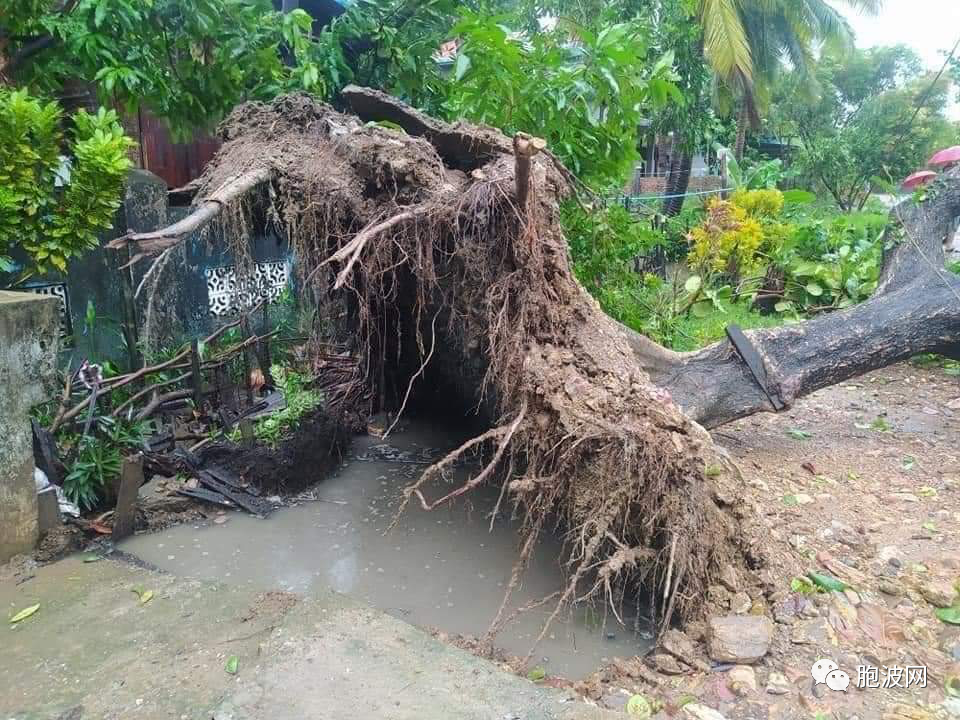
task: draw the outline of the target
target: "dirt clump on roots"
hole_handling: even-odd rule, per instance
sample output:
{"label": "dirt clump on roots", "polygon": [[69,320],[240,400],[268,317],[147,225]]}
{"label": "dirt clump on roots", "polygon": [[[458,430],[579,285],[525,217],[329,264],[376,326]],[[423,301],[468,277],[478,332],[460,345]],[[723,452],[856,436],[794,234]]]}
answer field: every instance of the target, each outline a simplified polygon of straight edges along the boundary
{"label": "dirt clump on roots", "polygon": [[286,496],[298,493],[329,476],[340,465],[343,451],[349,443],[348,434],[343,427],[321,410],[301,419],[294,430],[274,445],[262,442],[216,443],[204,448],[201,457],[202,463],[225,469],[257,489],[264,496]]}
{"label": "dirt clump on roots", "polygon": [[[571,191],[571,176],[552,156],[524,137],[512,140],[488,128],[440,123],[379,92],[348,87],[343,99],[358,115],[345,114],[303,95],[284,96],[269,104],[251,103],[238,108],[222,126],[224,145],[202,178],[200,197],[255,171],[270,178],[225,208],[224,224],[242,224],[250,212],[264,212],[291,241],[302,286],[322,308],[313,348],[321,374],[330,361],[350,358],[355,370],[326,384],[336,412],[362,405],[365,412],[404,411],[423,392],[441,382],[466,411],[482,414],[490,428],[430,468],[405,494],[429,510],[453,501],[483,483],[501,483],[501,513],[511,509],[523,519],[524,533],[512,579],[490,634],[505,623],[512,595],[543,526],[559,517],[565,536],[567,582],[557,594],[543,600],[555,607],[543,629],[573,601],[601,597],[617,614],[641,586],[653,591],[660,624],[702,616],[708,587],[723,571],[744,574],[764,563],[764,544],[742,499],[740,474],[700,426],[688,419],[639,367],[621,326],[608,317],[574,279],[557,207]],[[485,449],[486,464],[469,482],[436,499],[425,496],[424,482],[444,475],[462,453]]]}

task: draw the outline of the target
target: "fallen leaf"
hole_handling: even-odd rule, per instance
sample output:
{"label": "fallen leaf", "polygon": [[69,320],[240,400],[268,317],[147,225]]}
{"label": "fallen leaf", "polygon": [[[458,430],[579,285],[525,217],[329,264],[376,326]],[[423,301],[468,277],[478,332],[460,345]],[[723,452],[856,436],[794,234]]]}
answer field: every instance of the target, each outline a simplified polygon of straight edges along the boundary
{"label": "fallen leaf", "polygon": [[139,587],[131,588],[131,592],[137,594],[140,604],[145,604],[149,602],[154,596],[154,592],[151,590],[145,590]]}
{"label": "fallen leaf", "polygon": [[797,428],[792,428],[787,431],[787,435],[795,440],[801,441],[809,439],[812,435],[808,432]]}
{"label": "fallen leaf", "polygon": [[237,674],[239,665],[239,660],[238,656],[230,656],[227,661],[225,667],[225,671],[230,674],[233,675]]}
{"label": "fallen leaf", "polygon": [[546,677],[546,672],[543,667],[535,667],[528,672],[527,678],[534,682],[538,682],[542,680]]}
{"label": "fallen leaf", "polygon": [[635,694],[630,697],[626,706],[626,713],[630,716],[639,720],[648,720],[652,717],[653,709],[649,701],[643,695]]}
{"label": "fallen leaf", "polygon": [[220,515],[215,518],[214,519],[214,523],[220,525],[224,524],[229,520],[228,516],[224,515]]}
{"label": "fallen leaf", "polygon": [[99,555],[92,554],[88,554],[83,557],[83,563],[92,563],[97,562],[103,559],[103,557]]}
{"label": "fallen leaf", "polygon": [[912,456],[905,456],[902,462],[902,466],[904,470],[909,471],[915,467],[916,463],[916,459]]}
{"label": "fallen leaf", "polygon": [[818,472],[813,464],[809,462],[805,462],[800,466],[807,471],[812,475],[817,476]]}
{"label": "fallen leaf", "polygon": [[936,610],[935,614],[938,619],[945,623],[953,625],[960,625],[960,607],[955,606],[948,608],[943,608]]}
{"label": "fallen leaf", "polygon": [[18,623],[36,613],[40,609],[40,604],[36,604],[22,610],[12,617],[9,622],[12,624]]}

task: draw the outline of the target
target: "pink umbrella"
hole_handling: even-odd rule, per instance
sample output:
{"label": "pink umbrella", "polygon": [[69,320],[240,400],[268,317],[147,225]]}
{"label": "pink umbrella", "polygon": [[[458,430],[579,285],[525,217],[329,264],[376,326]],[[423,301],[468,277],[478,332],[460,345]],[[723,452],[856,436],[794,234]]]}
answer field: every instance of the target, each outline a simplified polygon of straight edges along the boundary
{"label": "pink umbrella", "polygon": [[913,190],[916,188],[926,184],[937,177],[937,173],[928,170],[924,170],[915,173],[906,178],[902,184],[902,187],[907,190]]}
{"label": "pink umbrella", "polygon": [[937,152],[929,161],[928,165],[932,167],[941,169],[954,164],[960,162],[960,144]]}

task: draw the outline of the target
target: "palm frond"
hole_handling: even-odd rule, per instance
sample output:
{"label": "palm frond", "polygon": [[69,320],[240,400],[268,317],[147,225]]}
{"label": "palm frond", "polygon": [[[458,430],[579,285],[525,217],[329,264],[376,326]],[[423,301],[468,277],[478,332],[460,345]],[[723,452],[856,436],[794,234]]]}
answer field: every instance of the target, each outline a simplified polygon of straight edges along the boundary
{"label": "palm frond", "polygon": [[704,35],[704,52],[712,68],[724,82],[731,85],[742,84],[748,87],[753,83],[754,67],[753,58],[745,27],[741,15],[741,9],[739,0],[700,0],[699,13]]}

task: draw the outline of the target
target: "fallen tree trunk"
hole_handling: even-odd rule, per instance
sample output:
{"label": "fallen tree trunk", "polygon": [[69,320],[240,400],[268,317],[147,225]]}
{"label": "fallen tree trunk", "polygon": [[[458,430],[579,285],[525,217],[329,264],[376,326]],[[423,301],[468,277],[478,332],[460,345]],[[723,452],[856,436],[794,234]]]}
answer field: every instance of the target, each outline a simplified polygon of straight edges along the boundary
{"label": "fallen tree trunk", "polygon": [[[956,340],[955,282],[934,269],[900,284],[898,272],[871,303],[799,326],[750,334],[770,384],[763,390],[727,342],[690,354],[675,354],[625,329],[605,315],[573,277],[557,211],[559,201],[570,192],[570,176],[548,152],[535,153],[534,139],[513,141],[492,130],[436,121],[381,93],[352,86],[343,95],[362,121],[390,120],[405,132],[370,125],[300,95],[239,107],[222,128],[225,144],[204,175],[198,197],[215,198],[229,216],[252,191],[287,233],[301,272],[324,304],[332,335],[319,340],[346,343],[360,373],[338,374],[351,388],[338,393],[335,378],[323,383],[331,395],[403,409],[418,395],[440,387],[445,401],[484,415],[491,428],[426,471],[406,495],[429,509],[451,501],[482,483],[498,481],[524,520],[526,535],[504,604],[491,628],[499,628],[539,531],[548,520],[559,516],[567,530],[567,580],[553,615],[575,600],[604,592],[612,603],[637,582],[656,589],[658,618],[665,627],[676,613],[687,619],[701,613],[708,588],[721,573],[754,571],[766,561],[764,534],[742,500],[739,473],[697,421],[713,426],[770,407],[769,392],[787,404],[818,387]],[[464,453],[489,449],[487,465],[462,487],[438,491],[427,486]],[[169,229],[132,242],[131,251],[158,252],[177,233]],[[960,180],[951,174],[936,213],[956,211]],[[912,239],[893,250],[891,265],[910,266],[899,254],[912,251]],[[202,203],[189,221],[190,228],[209,219],[210,207]],[[923,210],[925,233],[940,228]],[[269,178],[241,189],[242,177]]]}

